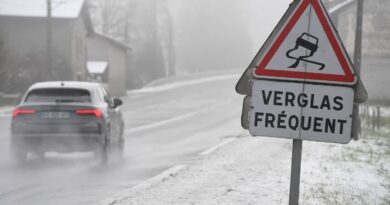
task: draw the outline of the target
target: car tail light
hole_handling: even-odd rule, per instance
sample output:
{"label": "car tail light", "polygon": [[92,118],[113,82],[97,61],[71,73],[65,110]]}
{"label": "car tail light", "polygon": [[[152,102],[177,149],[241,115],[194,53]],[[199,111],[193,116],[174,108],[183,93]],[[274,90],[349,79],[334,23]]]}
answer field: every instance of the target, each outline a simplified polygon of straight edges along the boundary
{"label": "car tail light", "polygon": [[75,114],[82,115],[93,115],[97,118],[100,118],[102,115],[102,111],[99,109],[84,109],[86,110],[82,109],[84,110],[78,110],[74,111],[77,113]]}
{"label": "car tail light", "polygon": [[12,115],[14,118],[20,115],[30,115],[35,113],[36,111],[37,110],[23,109],[15,109],[12,114]]}

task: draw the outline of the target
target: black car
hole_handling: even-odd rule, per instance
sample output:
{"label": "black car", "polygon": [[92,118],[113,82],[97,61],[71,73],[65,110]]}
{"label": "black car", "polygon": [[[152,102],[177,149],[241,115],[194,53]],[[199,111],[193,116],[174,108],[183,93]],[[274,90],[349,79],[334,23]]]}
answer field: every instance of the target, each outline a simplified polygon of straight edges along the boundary
{"label": "black car", "polygon": [[78,151],[92,151],[102,159],[107,160],[109,150],[116,148],[123,152],[124,140],[123,134],[124,127],[124,123],[121,112],[118,107],[122,104],[122,100],[111,97],[103,85],[97,83],[83,82],[42,82],[34,84],[30,87],[17,107],[12,114],[11,134],[12,132],[11,148],[16,159],[23,161],[27,159],[28,153],[42,157],[44,156],[45,152],[51,152],[66,153]]}

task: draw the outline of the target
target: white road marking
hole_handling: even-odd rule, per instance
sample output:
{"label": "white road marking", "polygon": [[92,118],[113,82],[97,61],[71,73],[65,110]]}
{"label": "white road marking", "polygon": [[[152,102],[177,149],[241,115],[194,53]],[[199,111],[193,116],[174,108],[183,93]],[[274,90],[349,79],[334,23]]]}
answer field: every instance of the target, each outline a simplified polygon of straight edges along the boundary
{"label": "white road marking", "polygon": [[185,119],[195,115],[198,112],[191,112],[189,113],[175,117],[171,118],[167,120],[157,122],[143,126],[127,129],[125,130],[125,134],[127,134],[135,132],[142,131],[153,128],[168,124],[172,122],[173,122]]}
{"label": "white road marking", "polygon": [[208,155],[212,153],[218,149],[232,142],[238,138],[229,138],[215,146],[208,149],[200,153],[199,155]]}
{"label": "white road marking", "polygon": [[143,182],[128,189],[121,193],[111,197],[98,202],[96,205],[114,205],[121,200],[125,198],[130,194],[128,193],[135,192],[141,190],[143,190],[156,184],[157,184],[167,178],[175,175],[186,167],[186,165],[176,165],[168,169],[153,177],[148,179]]}

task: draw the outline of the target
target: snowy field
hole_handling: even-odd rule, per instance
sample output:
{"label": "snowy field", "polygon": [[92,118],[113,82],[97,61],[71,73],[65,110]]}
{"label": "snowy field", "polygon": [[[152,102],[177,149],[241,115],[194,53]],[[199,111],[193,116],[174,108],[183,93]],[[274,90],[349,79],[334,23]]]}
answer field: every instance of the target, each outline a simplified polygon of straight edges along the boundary
{"label": "snowy field", "polygon": [[[239,138],[219,149],[215,152],[205,156],[201,156],[197,162],[184,168],[177,173],[165,176],[156,183],[131,189],[126,194],[109,203],[119,205],[166,205],[170,204],[177,205],[204,204],[211,205],[222,204],[227,205],[250,204],[288,204],[289,184],[292,140],[287,140],[262,137],[254,138],[242,133]],[[390,118],[386,117],[384,121],[385,125],[379,132],[363,127],[363,137],[358,141],[352,141],[347,145],[330,144],[304,141],[303,146],[300,204],[313,205],[369,205],[390,205]]]}

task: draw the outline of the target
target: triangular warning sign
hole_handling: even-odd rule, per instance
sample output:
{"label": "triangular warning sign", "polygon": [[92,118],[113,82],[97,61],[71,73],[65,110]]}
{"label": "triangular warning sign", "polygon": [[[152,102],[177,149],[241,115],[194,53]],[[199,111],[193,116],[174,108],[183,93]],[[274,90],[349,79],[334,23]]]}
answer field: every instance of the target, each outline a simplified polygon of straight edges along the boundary
{"label": "triangular warning sign", "polygon": [[254,71],[254,77],[259,78],[298,81],[332,84],[352,85],[356,83],[356,78],[353,67],[337,33],[321,1],[322,0],[301,0],[291,12],[291,14],[280,24],[283,24],[279,32],[270,38],[271,42],[261,57]]}

